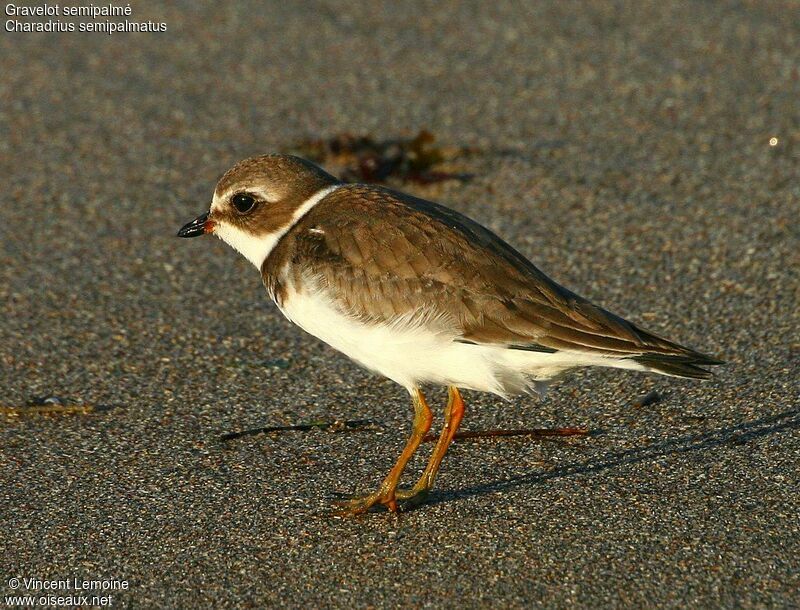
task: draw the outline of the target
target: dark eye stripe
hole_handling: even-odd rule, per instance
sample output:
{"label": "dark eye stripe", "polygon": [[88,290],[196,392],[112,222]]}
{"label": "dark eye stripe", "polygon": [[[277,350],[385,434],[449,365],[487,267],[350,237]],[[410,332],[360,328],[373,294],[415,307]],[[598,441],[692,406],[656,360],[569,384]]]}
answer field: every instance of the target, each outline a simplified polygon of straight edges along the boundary
{"label": "dark eye stripe", "polygon": [[233,196],[232,200],[232,204],[238,212],[242,213],[246,213],[250,211],[253,207],[255,203],[255,199],[250,195],[243,193],[238,193]]}

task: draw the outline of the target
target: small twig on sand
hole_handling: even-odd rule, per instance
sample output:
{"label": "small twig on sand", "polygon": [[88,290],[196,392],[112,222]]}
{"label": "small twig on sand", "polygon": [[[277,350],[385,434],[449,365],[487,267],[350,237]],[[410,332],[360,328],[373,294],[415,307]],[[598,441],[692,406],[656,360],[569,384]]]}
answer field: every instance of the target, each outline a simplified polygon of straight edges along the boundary
{"label": "small twig on sand", "polygon": [[67,415],[76,414],[83,415],[103,412],[109,410],[111,407],[107,405],[94,405],[83,403],[76,403],[69,399],[54,395],[46,395],[32,398],[24,406],[6,406],[0,405],[0,415],[5,415],[8,417],[16,417],[34,415]]}
{"label": "small twig on sand", "polygon": [[[319,421],[293,425],[263,427],[223,434],[219,437],[222,442],[260,434],[309,431],[316,429],[333,431],[367,429],[378,427],[378,423],[373,420],[363,419],[365,420],[349,420]],[[454,440],[476,440],[484,438],[491,438],[521,436],[545,439],[549,438],[580,437],[588,436],[590,432],[588,428],[556,428],[554,429],[527,429],[467,431],[454,434]],[[424,437],[423,442],[430,442],[437,439],[436,435],[429,434]]]}
{"label": "small twig on sand", "polygon": [[88,414],[96,412],[95,406],[86,404],[80,405],[50,404],[44,405],[36,405],[15,407],[13,406],[0,406],[0,414],[10,417],[15,417],[31,415],[76,414]]}
{"label": "small twig on sand", "polygon": [[309,431],[315,429],[336,431],[339,430],[353,430],[373,427],[377,425],[375,421],[366,419],[362,420],[350,420],[342,421],[338,420],[330,421],[319,421],[302,424],[282,426],[274,426],[257,428],[224,434],[220,435],[220,440],[225,441],[262,434],[280,432]]}
{"label": "small twig on sand", "polygon": [[[533,438],[569,437],[576,436],[583,437],[589,435],[590,432],[588,428],[558,428],[554,429],[523,429],[501,430],[469,431],[456,433],[453,438],[454,441],[463,440],[476,440],[486,438],[511,437],[514,436],[527,436]],[[423,441],[427,443],[438,439],[437,435],[428,434],[424,437]]]}

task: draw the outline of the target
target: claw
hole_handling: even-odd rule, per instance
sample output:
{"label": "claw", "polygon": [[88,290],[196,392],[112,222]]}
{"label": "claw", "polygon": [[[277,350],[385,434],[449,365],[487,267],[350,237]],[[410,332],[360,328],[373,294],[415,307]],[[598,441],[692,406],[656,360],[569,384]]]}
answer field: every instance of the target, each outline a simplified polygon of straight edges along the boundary
{"label": "claw", "polygon": [[419,488],[414,488],[397,490],[396,494],[396,498],[404,503],[403,505],[404,509],[413,508],[419,506],[425,502],[429,495],[430,489],[426,488]]}
{"label": "claw", "polygon": [[389,511],[395,513],[399,511],[397,501],[394,495],[388,496],[380,490],[376,492],[368,495],[354,497],[349,500],[333,502],[335,506],[342,507],[332,513],[336,516],[353,516],[365,513],[373,507],[379,504],[386,506]]}
{"label": "claw", "polygon": [[423,500],[427,498],[431,489],[425,488],[414,488],[402,489],[398,489],[396,493],[396,498],[399,500],[406,501],[418,498],[419,500]]}

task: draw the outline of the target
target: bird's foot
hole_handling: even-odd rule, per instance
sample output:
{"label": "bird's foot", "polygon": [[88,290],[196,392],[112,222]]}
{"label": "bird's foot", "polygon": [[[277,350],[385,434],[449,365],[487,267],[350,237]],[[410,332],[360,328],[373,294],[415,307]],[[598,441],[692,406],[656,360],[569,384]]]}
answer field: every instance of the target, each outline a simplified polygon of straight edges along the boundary
{"label": "bird's foot", "polygon": [[339,516],[354,516],[365,513],[371,508],[379,504],[386,506],[387,510],[393,513],[398,513],[397,499],[394,492],[388,492],[380,489],[374,493],[361,496],[356,496],[348,500],[334,503],[338,508],[333,514]]}
{"label": "bird's foot", "polygon": [[397,500],[403,501],[403,508],[413,508],[423,504],[429,495],[430,489],[426,487],[416,487],[406,489],[397,489],[396,496]]}

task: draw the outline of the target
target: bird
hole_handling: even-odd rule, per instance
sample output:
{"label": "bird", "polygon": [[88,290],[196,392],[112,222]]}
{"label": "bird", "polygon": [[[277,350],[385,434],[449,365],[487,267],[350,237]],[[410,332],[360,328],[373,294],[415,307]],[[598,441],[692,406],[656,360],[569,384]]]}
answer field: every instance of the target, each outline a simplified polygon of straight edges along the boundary
{"label": "bird", "polygon": [[[423,504],[433,486],[439,467],[465,413],[461,390],[485,392],[505,398],[522,394],[543,394],[548,384],[573,369],[596,366],[629,369],[689,379],[708,379],[712,373],[705,368],[724,362],[653,334],[562,287],[488,228],[448,207],[379,185],[343,182],[308,160],[292,155],[270,154],[241,160],[218,179],[209,210],[183,226],[177,234],[184,239],[212,233],[240,253],[259,270],[268,295],[288,320],[371,371],[398,383],[410,394],[413,411],[412,431],[398,459],[376,490],[339,503],[339,515],[358,515],[380,505],[393,512]],[[442,430],[421,476],[411,488],[399,488],[399,479],[432,425],[432,412],[421,389],[432,385],[447,387],[448,397]]]}

